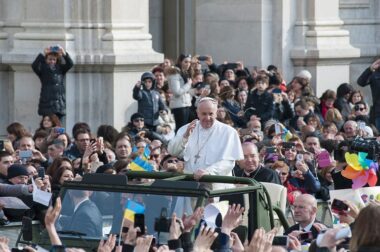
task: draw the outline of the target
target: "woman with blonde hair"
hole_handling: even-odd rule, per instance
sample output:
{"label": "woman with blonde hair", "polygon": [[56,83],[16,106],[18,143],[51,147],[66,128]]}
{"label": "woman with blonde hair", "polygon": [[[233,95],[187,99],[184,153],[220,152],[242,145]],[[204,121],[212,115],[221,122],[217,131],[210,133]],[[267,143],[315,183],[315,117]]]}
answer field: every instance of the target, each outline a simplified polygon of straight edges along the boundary
{"label": "woman with blonde hair", "polygon": [[330,122],[331,122],[335,123],[338,129],[341,129],[344,123],[343,117],[341,113],[340,113],[338,109],[334,108],[330,108],[326,113],[325,121]]}

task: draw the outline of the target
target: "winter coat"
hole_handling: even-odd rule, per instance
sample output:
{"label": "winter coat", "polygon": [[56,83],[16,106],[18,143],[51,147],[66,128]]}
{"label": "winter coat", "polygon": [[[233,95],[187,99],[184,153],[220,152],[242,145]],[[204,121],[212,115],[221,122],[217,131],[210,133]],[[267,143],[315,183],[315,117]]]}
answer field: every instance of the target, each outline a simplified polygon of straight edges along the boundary
{"label": "winter coat", "polygon": [[43,54],[39,54],[35,60],[32,64],[32,69],[38,76],[41,82],[41,88],[38,109],[38,114],[42,116],[52,114],[56,114],[59,116],[64,116],[66,113],[66,102],[64,80],[65,74],[74,66],[73,62],[68,53],[63,56],[64,62],[58,63],[54,67],[50,67],[46,62],[45,58]]}
{"label": "winter coat", "polygon": [[238,103],[233,101],[232,102],[227,100],[225,101],[223,101],[221,105],[227,110],[233,122],[235,127],[243,127],[243,129],[246,125],[246,123],[244,119],[237,114],[241,111],[241,109]]}
{"label": "winter coat", "polygon": [[284,100],[280,103],[274,103],[274,111],[273,118],[281,122],[285,122],[290,119],[294,117],[295,115],[294,111],[289,102]]}
{"label": "winter coat", "polygon": [[158,124],[159,111],[162,110],[167,110],[167,109],[161,97],[159,92],[152,87],[150,90],[146,89],[145,85],[141,85],[140,87],[134,87],[133,92],[133,98],[138,101],[138,113],[140,113],[144,116],[145,124],[149,126],[157,126]]}
{"label": "winter coat", "polygon": [[[267,121],[272,118],[274,111],[273,98],[272,94],[266,91],[260,95],[257,92],[257,90],[255,90],[249,94],[247,100],[245,107],[246,115],[248,121],[250,117],[250,116],[255,115],[260,118],[261,118],[261,124],[264,125],[266,121]],[[250,111],[246,111],[252,108],[253,110]]]}
{"label": "winter coat", "polygon": [[347,119],[351,113],[352,110],[349,103],[345,98],[341,97],[340,97],[335,101],[334,106],[337,110],[338,109],[343,117],[343,118]]}
{"label": "winter coat", "polygon": [[375,118],[380,117],[380,71],[376,70],[378,71],[372,72],[368,67],[360,76],[357,81],[358,85],[365,87],[365,86],[370,85],[372,96],[373,105],[374,111],[374,116],[377,117]]}
{"label": "winter coat", "polygon": [[169,70],[167,74],[168,74],[167,78],[168,80],[169,88],[173,95],[172,96],[170,100],[169,105],[171,109],[176,108],[190,107],[191,105],[191,96],[189,92],[191,85],[190,83],[185,83],[184,80],[180,74],[179,69],[174,68]]}

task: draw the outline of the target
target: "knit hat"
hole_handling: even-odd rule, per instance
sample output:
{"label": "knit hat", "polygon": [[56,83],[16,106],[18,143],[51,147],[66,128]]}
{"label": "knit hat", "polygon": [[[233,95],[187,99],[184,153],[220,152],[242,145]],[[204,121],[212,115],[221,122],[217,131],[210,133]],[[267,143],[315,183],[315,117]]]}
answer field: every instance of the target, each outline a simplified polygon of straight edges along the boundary
{"label": "knit hat", "polygon": [[29,174],[26,168],[27,167],[21,166],[23,165],[14,164],[9,167],[7,172],[8,174],[8,179],[10,179],[19,176],[23,175],[25,176],[29,176]]}
{"label": "knit hat", "polygon": [[303,78],[308,80],[310,81],[312,77],[311,73],[307,70],[303,70],[299,72],[296,76],[297,77]]}
{"label": "knit hat", "polygon": [[144,116],[140,113],[134,113],[131,117],[131,121],[135,121],[133,120],[140,118],[144,118]]}
{"label": "knit hat", "polygon": [[144,72],[146,73],[143,73],[141,77],[141,81],[143,81],[147,79],[151,79],[153,82],[155,79],[155,75],[153,73],[149,72]]}

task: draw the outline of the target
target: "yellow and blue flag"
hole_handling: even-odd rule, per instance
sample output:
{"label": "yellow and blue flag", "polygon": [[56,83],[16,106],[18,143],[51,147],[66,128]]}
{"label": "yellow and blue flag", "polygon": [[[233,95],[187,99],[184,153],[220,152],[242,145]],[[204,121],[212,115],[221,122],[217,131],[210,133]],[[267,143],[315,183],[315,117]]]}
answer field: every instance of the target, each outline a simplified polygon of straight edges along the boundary
{"label": "yellow and blue flag", "polygon": [[141,204],[135,201],[131,200],[127,200],[126,204],[125,205],[124,218],[134,222],[134,215],[137,214],[144,214],[145,210],[145,207]]}
{"label": "yellow and blue flag", "polygon": [[287,128],[283,127],[281,137],[284,142],[289,142],[287,141],[294,136],[292,134]]}
{"label": "yellow and blue flag", "polygon": [[[149,171],[149,172],[154,170],[153,166],[149,161],[150,151],[149,146],[147,146],[144,148],[144,152],[135,158],[129,165],[130,170],[135,171]],[[138,148],[135,146],[132,151],[136,153],[138,153]]]}
{"label": "yellow and blue flag", "polygon": [[153,171],[153,165],[143,158],[139,156],[137,156],[129,165],[130,170],[135,171],[149,171],[147,172]]}

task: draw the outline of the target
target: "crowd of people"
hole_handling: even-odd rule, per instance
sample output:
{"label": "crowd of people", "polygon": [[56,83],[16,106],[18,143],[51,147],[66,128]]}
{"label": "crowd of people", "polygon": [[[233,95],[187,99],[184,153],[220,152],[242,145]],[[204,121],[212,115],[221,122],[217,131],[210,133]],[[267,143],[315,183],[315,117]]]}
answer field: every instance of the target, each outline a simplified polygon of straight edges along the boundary
{"label": "crowd of people", "polygon": [[[134,98],[138,104],[138,111],[131,116],[130,121],[120,132],[111,125],[100,125],[95,134],[86,122],[77,122],[70,132],[60,123],[65,115],[65,93],[63,85],[64,74],[74,65],[62,47],[45,48],[45,55],[40,54],[32,66],[42,83],[39,112],[42,117],[39,127],[33,132],[28,132],[21,122],[13,122],[7,127],[8,139],[3,141],[3,148],[0,152],[0,196],[14,196],[19,198],[31,209],[25,210],[12,210],[1,207],[1,224],[22,220],[23,215],[35,219],[45,220],[53,245],[62,245],[54,232],[54,223],[60,208],[48,209],[32,200],[32,177],[40,190],[51,192],[56,200],[64,181],[79,180],[87,173],[124,174],[138,156],[144,155],[144,150],[149,149],[148,159],[152,170],[193,174],[196,181],[207,175],[220,175],[252,178],[258,181],[279,184],[287,188],[287,201],[292,207],[296,224],[284,232],[289,238],[289,249],[300,250],[302,245],[299,236],[302,232],[312,231],[311,249],[332,248],[342,241],[332,238],[339,229],[330,229],[316,220],[316,199],[326,201],[330,199],[329,191],[335,189],[350,189],[353,181],[343,176],[341,172],[347,165],[344,154],[359,137],[363,141],[376,141],[380,127],[380,99],[377,99],[380,74],[380,60],[375,61],[358,79],[359,86],[371,85],[374,106],[370,107],[361,91],[348,83],[340,84],[336,90],[328,89],[318,98],[311,87],[312,75],[305,69],[288,82],[283,79],[280,69],[273,65],[261,70],[248,70],[242,62],[215,64],[211,56],[180,55],[175,64],[169,59],[143,74],[132,90]],[[221,246],[214,251],[284,251],[271,245],[275,231],[257,230],[249,243],[245,244],[231,231],[235,228],[244,209],[233,204],[223,221],[222,231],[218,236]],[[375,202],[360,211],[350,202],[345,203],[350,206],[346,213],[341,215],[341,223],[350,224],[352,228],[351,251],[375,251],[380,248],[379,237],[373,238],[378,232],[371,232],[365,218],[378,215],[380,206]],[[159,247],[159,251],[183,249],[187,251],[207,251],[217,236],[213,230],[201,229],[194,243],[188,241],[183,229],[188,223],[172,221],[169,247]],[[132,247],[141,247],[153,239],[149,236],[136,239],[136,230],[130,228],[124,240]],[[112,235],[109,241],[100,244],[99,251],[110,251],[115,248]],[[192,226],[184,229],[189,232],[194,228],[201,215],[198,210],[194,212]],[[377,161],[377,152],[370,157]],[[359,237],[363,233],[369,237]],[[5,246],[4,238],[0,243]],[[218,185],[224,188],[228,185]]]}

